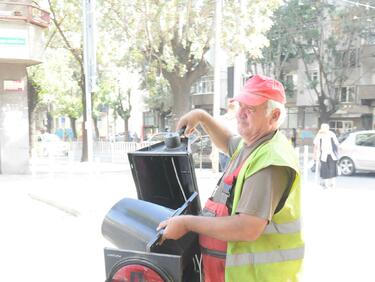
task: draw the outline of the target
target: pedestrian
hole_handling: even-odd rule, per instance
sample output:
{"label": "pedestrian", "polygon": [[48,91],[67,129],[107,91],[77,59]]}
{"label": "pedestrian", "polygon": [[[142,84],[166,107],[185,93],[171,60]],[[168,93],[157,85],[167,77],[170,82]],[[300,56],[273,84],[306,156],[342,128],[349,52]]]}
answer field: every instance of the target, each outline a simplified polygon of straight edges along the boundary
{"label": "pedestrian", "polygon": [[[220,116],[219,118],[219,122],[223,125],[234,135],[238,135],[237,130],[236,111],[236,105],[233,100],[229,99],[228,102],[227,110],[225,114]],[[230,158],[227,154],[221,151],[219,153],[219,172],[223,172],[227,166],[229,162]]]}
{"label": "pedestrian", "polygon": [[292,131],[291,140],[293,147],[296,147],[297,143],[297,132],[296,128],[293,128]]}
{"label": "pedestrian", "polygon": [[231,281],[262,282],[276,282],[297,281],[304,254],[304,244],[301,236],[300,213],[300,174],[298,166],[298,159],[290,142],[278,129],[285,116],[285,92],[282,84],[278,81],[262,75],[255,75],[248,80],[239,95],[234,98],[239,107],[236,113],[238,136],[234,136],[223,126],[204,110],[195,109],[183,116],[178,123],[178,129],[186,126],[185,134],[189,135],[197,125],[201,124],[217,147],[231,156],[230,162],[212,195],[208,200],[200,216],[184,215],[170,218],[160,223],[158,229],[164,228],[161,243],[167,239],[178,239],[189,231],[198,233],[202,253],[204,282]]}
{"label": "pedestrian", "polygon": [[338,148],[339,143],[336,136],[333,132],[329,130],[329,125],[325,123],[322,123],[320,129],[317,134],[313,141],[314,147],[314,159],[319,162],[320,170],[321,185],[325,188],[331,188],[335,187],[335,182],[337,175],[337,170]]}

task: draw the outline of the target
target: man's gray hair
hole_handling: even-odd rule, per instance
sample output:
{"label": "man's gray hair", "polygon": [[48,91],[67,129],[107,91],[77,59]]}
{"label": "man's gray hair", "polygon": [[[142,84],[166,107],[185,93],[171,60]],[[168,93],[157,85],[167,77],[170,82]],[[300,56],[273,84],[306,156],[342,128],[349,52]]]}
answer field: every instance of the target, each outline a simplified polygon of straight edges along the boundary
{"label": "man's gray hair", "polygon": [[280,110],[280,115],[278,119],[276,125],[278,129],[284,121],[286,116],[286,110],[284,104],[278,102],[273,100],[268,100],[267,105],[267,116],[269,116],[275,108]]}

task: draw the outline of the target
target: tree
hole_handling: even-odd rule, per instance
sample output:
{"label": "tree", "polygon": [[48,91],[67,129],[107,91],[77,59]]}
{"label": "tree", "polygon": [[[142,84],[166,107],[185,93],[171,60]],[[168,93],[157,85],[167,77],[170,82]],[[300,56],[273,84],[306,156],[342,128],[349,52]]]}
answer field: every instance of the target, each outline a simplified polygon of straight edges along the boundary
{"label": "tree", "polygon": [[29,153],[31,156],[31,151],[34,147],[35,125],[35,111],[38,105],[40,99],[39,95],[40,91],[40,87],[33,79],[28,76],[27,82],[28,92],[27,90],[28,96],[28,107],[29,129],[29,137],[30,149]]}
{"label": "tree", "polygon": [[82,41],[83,36],[81,19],[82,17],[82,9],[77,9],[77,6],[80,7],[81,2],[73,0],[58,1],[54,0],[48,0],[49,8],[52,14],[52,18],[56,31],[59,35],[58,39],[64,48],[69,51],[74,59],[73,61],[75,70],[75,79],[80,89],[83,114],[82,133],[82,143],[83,141],[81,161],[88,161],[87,132],[84,126],[87,120],[93,117],[87,117],[85,89],[85,72],[83,62],[83,39]]}
{"label": "tree", "polygon": [[129,141],[129,130],[128,123],[130,116],[131,110],[132,108],[130,100],[132,92],[133,91],[129,88],[123,93],[120,88],[119,90],[116,101],[114,103],[114,109],[116,112],[116,114],[120,116],[124,121],[124,135],[125,141]]}
{"label": "tree", "polygon": [[[80,99],[80,87],[74,80],[76,73],[71,55],[67,50],[53,45],[53,42],[49,41],[45,54],[46,59],[44,63],[33,67],[29,68],[28,73],[34,84],[38,86],[38,102],[40,107],[45,107],[47,111],[47,119],[50,120],[57,116],[67,116],[70,118],[71,126],[75,139],[77,136],[77,132],[75,122],[82,114],[82,105]],[[49,133],[51,129],[50,122],[47,122]]]}
{"label": "tree", "polygon": [[[215,1],[211,0],[194,1],[190,0],[151,1],[135,0],[131,1],[117,0],[100,1],[105,15],[103,24],[107,27],[108,35],[124,41],[124,51],[126,59],[136,62],[140,66],[145,66],[157,69],[169,83],[172,94],[172,111],[174,122],[182,114],[190,109],[189,98],[191,85],[208,72],[209,66],[204,56],[210,48],[213,34],[212,28],[214,19]],[[233,54],[245,50],[254,55],[259,54],[260,48],[268,43],[263,34],[271,25],[269,18],[272,12],[282,1],[247,1],[246,7],[241,6],[238,1],[225,1],[223,11],[223,29],[224,47]]]}
{"label": "tree", "polygon": [[[358,65],[358,49],[361,37],[366,36],[366,23],[362,19],[366,18],[364,13],[368,13],[364,8],[348,6],[337,7],[325,1],[316,1],[310,0],[304,1],[292,0],[282,7],[275,13],[274,24],[269,33],[270,46],[264,49],[262,60],[253,60],[252,66],[260,64],[277,78],[282,79],[286,63],[295,57],[302,62],[307,81],[307,87],[317,96],[317,111],[319,111],[319,123],[328,122],[330,116],[337,111],[339,104],[339,93],[352,73]],[[312,73],[311,68],[317,69],[317,73]]]}
{"label": "tree", "polygon": [[159,121],[159,130],[164,131],[167,126],[165,122],[167,116],[171,114],[172,105],[171,104],[171,91],[168,82],[161,76],[152,75],[144,76],[143,88],[148,90],[148,94],[145,98],[145,103],[148,104],[149,109],[157,113]]}

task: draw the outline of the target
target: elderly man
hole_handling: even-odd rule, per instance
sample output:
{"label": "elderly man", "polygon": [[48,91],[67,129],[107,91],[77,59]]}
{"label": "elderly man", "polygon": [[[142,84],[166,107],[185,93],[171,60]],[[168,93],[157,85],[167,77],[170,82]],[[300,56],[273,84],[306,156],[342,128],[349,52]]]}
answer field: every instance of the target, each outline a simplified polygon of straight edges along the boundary
{"label": "elderly man", "polygon": [[184,215],[161,222],[158,228],[165,228],[162,239],[177,239],[190,231],[198,233],[203,257],[203,271],[205,281],[263,281],[276,282],[297,281],[304,253],[304,244],[301,236],[300,215],[300,178],[297,158],[291,144],[278,130],[285,114],[285,92],[281,83],[266,76],[255,75],[248,80],[240,94],[235,99],[239,104],[236,116],[239,136],[234,136],[207,113],[201,110],[193,110],[182,117],[178,124],[178,128],[186,127],[185,134],[189,135],[197,125],[201,124],[215,145],[221,150],[231,156],[231,161],[204,208],[201,216]]}

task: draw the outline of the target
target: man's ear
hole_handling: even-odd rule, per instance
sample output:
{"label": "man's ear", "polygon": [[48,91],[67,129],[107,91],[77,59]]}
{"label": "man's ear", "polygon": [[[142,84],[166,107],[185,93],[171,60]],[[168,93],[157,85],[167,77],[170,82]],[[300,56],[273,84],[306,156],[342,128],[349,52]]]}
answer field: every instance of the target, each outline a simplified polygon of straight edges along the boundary
{"label": "man's ear", "polygon": [[281,109],[274,109],[272,112],[272,116],[271,121],[273,122],[277,122],[279,118],[281,113],[280,110]]}

